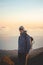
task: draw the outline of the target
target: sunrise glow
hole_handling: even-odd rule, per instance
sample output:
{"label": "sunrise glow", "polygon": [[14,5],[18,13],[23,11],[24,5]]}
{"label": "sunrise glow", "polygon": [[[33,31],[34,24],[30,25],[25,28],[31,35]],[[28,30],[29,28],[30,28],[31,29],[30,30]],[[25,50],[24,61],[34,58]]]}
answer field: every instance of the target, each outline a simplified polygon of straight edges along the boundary
{"label": "sunrise glow", "polygon": [[[4,36],[8,35],[6,36],[11,36],[15,35],[13,36],[17,35],[16,36],[20,33],[19,32],[18,30],[19,26],[23,25],[24,26],[27,31],[28,29],[28,33],[29,31],[31,35],[31,31],[33,34],[36,32],[39,32],[40,31],[39,35],[42,35],[43,31],[43,1],[41,0],[2,0],[4,1],[0,0],[0,6],[1,4],[0,9],[0,35],[3,34]],[[38,35],[38,34],[37,33],[37,35]],[[33,32],[34,32],[34,33],[33,33]]]}

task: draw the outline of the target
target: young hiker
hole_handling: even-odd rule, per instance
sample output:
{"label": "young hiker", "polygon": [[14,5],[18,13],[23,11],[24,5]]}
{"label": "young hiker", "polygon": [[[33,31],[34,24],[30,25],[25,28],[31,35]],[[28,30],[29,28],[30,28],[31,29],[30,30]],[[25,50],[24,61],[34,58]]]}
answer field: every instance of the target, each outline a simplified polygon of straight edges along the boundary
{"label": "young hiker", "polygon": [[29,52],[30,48],[31,48],[30,41],[31,40],[29,35],[27,34],[26,33],[26,32],[23,26],[21,26],[19,27],[20,35],[18,41],[18,57],[19,65],[25,65],[26,60],[26,56]]}

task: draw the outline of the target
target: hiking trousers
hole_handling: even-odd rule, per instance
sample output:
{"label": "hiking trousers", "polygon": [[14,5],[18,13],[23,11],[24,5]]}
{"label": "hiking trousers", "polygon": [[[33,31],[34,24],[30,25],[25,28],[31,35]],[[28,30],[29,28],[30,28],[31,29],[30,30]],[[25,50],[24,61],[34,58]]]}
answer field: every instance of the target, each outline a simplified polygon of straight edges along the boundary
{"label": "hiking trousers", "polygon": [[26,54],[22,53],[23,54],[19,53],[18,54],[18,61],[19,65],[25,65],[26,59]]}

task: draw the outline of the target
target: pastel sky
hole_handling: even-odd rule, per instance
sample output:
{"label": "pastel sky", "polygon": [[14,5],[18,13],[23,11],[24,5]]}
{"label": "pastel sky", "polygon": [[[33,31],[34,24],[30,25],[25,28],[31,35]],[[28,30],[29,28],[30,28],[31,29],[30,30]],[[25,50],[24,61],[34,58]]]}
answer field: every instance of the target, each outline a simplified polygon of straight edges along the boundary
{"label": "pastel sky", "polygon": [[[17,34],[18,35],[19,32],[18,31],[19,26],[23,25],[31,33],[31,32],[34,34],[35,32],[38,32],[39,33],[39,35],[42,35],[43,32],[43,0],[0,0],[0,34],[2,34],[2,37],[4,33],[4,36],[5,36],[5,33],[6,35],[12,35],[12,36]],[[35,30],[33,31],[33,29]],[[37,33],[36,33],[38,35]],[[31,30],[30,30],[31,29]],[[39,32],[40,31],[40,32]],[[34,32],[34,33],[33,32]]]}

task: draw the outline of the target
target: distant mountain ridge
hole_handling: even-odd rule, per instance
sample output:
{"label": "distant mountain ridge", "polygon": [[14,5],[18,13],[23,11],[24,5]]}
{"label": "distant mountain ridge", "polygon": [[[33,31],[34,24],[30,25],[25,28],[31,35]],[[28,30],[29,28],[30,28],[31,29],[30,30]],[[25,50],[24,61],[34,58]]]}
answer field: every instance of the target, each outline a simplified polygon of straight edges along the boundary
{"label": "distant mountain ridge", "polygon": [[5,56],[5,55],[9,56],[13,56],[14,58],[15,54],[17,56],[18,55],[18,51],[16,50],[0,50],[0,56]]}
{"label": "distant mountain ridge", "polygon": [[[6,54],[4,55],[8,54],[14,56],[14,55],[18,55],[18,50],[0,50],[0,54],[4,54],[2,55]],[[31,57],[39,54],[42,52],[43,52],[43,46],[42,48],[34,49],[29,52],[29,54]]]}

